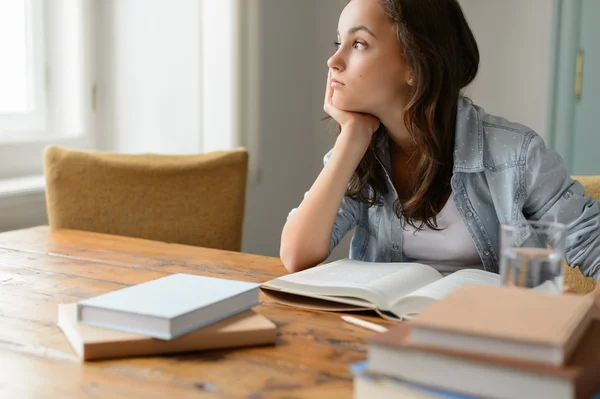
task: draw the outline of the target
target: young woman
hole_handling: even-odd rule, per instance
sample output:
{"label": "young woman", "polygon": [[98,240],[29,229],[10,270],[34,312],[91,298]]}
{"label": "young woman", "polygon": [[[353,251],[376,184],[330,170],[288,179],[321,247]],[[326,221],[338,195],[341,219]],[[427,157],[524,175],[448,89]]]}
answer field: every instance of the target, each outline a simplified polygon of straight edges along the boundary
{"label": "young woman", "polygon": [[350,258],[375,262],[398,262],[410,260],[432,265],[444,274],[463,268],[479,268],[498,273],[500,224],[534,220],[558,221],[568,225],[566,258],[570,265],[579,265],[583,274],[600,278],[600,204],[584,194],[583,186],[571,178],[560,155],[546,147],[541,137],[527,127],[487,113],[461,95],[461,90],[474,80],[478,70],[479,54],[475,39],[456,0],[350,0],[339,18],[337,52],[330,58],[324,109],[339,125],[340,131],[333,148],[325,157],[325,166],[297,209],[291,212],[282,232],[280,255],[289,272],[299,271],[322,263],[345,234],[356,226],[350,249]]}

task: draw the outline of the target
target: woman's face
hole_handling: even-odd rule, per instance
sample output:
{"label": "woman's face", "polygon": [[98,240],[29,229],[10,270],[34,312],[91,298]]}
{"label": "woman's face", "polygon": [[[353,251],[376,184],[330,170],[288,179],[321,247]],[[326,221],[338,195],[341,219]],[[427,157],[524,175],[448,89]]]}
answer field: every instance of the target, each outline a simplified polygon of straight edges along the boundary
{"label": "woman's face", "polygon": [[338,48],[334,55],[327,61],[331,74],[333,93],[332,102],[335,107],[347,111],[361,112],[378,116],[388,109],[397,108],[398,104],[405,104],[410,87],[411,72],[403,59],[401,46],[397,38],[395,25],[386,15],[378,0],[352,0],[344,9],[340,17],[338,27]]}

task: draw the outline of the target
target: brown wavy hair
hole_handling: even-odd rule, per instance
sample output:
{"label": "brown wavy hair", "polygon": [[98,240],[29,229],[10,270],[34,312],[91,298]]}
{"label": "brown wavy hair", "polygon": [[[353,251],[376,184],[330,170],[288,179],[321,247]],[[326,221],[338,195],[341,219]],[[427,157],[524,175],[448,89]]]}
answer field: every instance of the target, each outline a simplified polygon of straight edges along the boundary
{"label": "brown wavy hair", "polygon": [[[421,184],[395,203],[395,214],[403,216],[408,224],[416,228],[422,228],[423,224],[432,229],[438,230],[436,216],[443,206],[451,189],[450,184],[453,167],[453,157],[457,103],[461,90],[474,80],[477,74],[479,62],[478,46],[460,6],[456,0],[379,0],[387,15],[396,25],[397,38],[402,47],[404,59],[412,70],[415,83],[410,100],[403,111],[404,124],[416,145],[418,161],[412,177]],[[359,164],[349,183],[346,195],[358,201],[372,206],[382,203],[382,197],[387,191],[384,173],[375,155],[375,148],[380,141],[388,138],[385,126],[381,126],[374,135],[369,149]]]}

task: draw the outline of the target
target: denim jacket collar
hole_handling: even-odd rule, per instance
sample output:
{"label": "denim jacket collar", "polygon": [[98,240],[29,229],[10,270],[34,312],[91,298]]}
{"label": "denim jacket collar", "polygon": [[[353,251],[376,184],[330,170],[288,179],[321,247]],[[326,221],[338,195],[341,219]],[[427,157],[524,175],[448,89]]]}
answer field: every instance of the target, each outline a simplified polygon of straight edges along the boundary
{"label": "denim jacket collar", "polygon": [[[484,170],[483,159],[483,124],[477,109],[470,100],[463,97],[459,97],[457,105],[457,114],[456,121],[453,172],[463,172],[467,173],[476,172],[480,172]],[[388,174],[391,170],[389,142],[387,138],[380,141],[375,149],[376,156],[382,163]]]}
{"label": "denim jacket collar", "polygon": [[480,172],[484,170],[483,159],[483,124],[477,108],[473,105],[471,101],[461,96],[458,101],[456,123],[454,153],[454,162],[453,171],[469,173],[474,172]]}

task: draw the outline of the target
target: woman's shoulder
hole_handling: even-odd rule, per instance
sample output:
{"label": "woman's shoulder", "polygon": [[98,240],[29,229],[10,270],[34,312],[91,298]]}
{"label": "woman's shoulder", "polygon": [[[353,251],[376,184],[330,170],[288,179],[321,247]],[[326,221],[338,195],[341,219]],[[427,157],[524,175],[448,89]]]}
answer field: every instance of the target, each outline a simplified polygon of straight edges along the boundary
{"label": "woman's shoulder", "polygon": [[471,105],[477,114],[478,118],[478,142],[485,167],[492,169],[501,169],[513,166],[524,165],[526,160],[527,154],[533,146],[545,146],[543,138],[530,127],[520,123],[511,120],[505,117],[492,114],[487,112],[480,106],[473,104]]}
{"label": "woman's shoulder", "polygon": [[493,139],[497,136],[514,137],[521,137],[534,135],[538,134],[531,128],[521,123],[514,121],[502,116],[487,112],[483,107],[467,100],[467,106],[470,106],[477,115],[478,122],[481,124],[482,132],[485,137]]}

